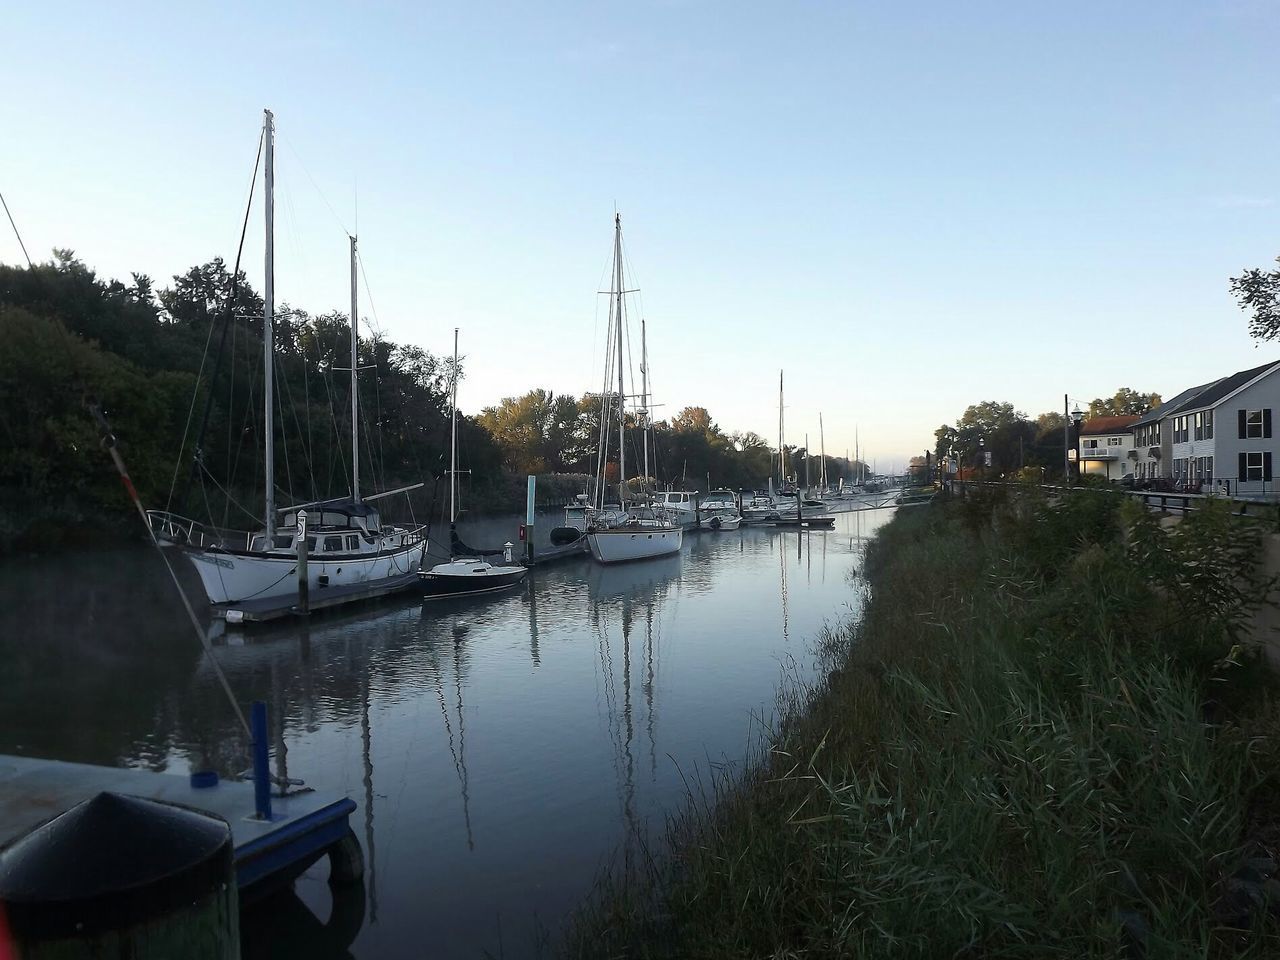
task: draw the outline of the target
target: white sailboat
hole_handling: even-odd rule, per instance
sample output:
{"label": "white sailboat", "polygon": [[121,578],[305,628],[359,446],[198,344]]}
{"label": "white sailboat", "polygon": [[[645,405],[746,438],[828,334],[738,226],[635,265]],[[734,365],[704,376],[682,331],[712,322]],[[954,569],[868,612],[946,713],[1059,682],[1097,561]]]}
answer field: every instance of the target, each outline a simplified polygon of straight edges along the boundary
{"label": "white sailboat", "polygon": [[[625,321],[624,292],[620,215],[615,214],[614,267],[610,296],[611,330],[614,336],[611,348],[617,372],[618,468],[620,512],[606,521],[605,486],[605,467],[608,454],[610,406],[607,394],[602,397],[601,429],[597,459],[596,508],[588,516],[587,540],[592,555],[599,563],[614,563],[651,558],[678,552],[682,546],[683,528],[665,517],[665,512],[646,506],[629,506],[627,499],[625,442],[625,402],[623,334]],[[645,456],[647,461],[647,423],[645,423]],[[647,395],[642,405],[647,418]]]}
{"label": "white sailboat", "polygon": [[350,497],[277,509],[275,505],[273,364],[274,276],[274,119],[270,110],[264,112],[265,273],[263,326],[264,360],[264,473],[265,507],[262,531],[229,534],[165,511],[147,511],[158,540],[179,546],[194,565],[211,604],[222,605],[254,600],[284,599],[298,594],[298,537],[306,536],[308,581],[313,596],[327,588],[359,585],[410,574],[419,567],[426,548],[422,527],[385,526],[371,502],[401,490],[360,498],[358,425],[358,335],[356,237],[350,237],[351,281],[352,488]]}
{"label": "white sailboat", "polygon": [[458,379],[458,342],[455,328],[454,349],[454,361],[451,398],[450,533],[451,559],[420,572],[426,598],[458,597],[499,591],[514,586],[524,579],[529,570],[522,565],[494,565],[483,559],[483,555],[500,555],[503,551],[480,551],[465,547],[458,538],[456,530],[458,511],[457,459],[458,447],[458,416],[457,401]]}

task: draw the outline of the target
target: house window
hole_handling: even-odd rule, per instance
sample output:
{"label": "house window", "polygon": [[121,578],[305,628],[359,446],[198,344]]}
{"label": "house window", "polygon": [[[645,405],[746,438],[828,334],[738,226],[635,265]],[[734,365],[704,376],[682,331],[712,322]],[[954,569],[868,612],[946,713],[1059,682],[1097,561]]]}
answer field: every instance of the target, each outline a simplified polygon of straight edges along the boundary
{"label": "house window", "polygon": [[1194,415],[1194,439],[1198,441],[1204,439],[1204,432],[1203,413],[1198,413]]}
{"label": "house window", "polygon": [[1091,439],[1083,441],[1082,446],[1086,449],[1095,449],[1098,445],[1098,441],[1095,439]]}
{"label": "house window", "polygon": [[1161,425],[1158,423],[1154,425],[1154,438],[1153,445],[1159,445],[1161,442]]}
{"label": "house window", "polygon": [[1213,411],[1209,410],[1204,413],[1204,439],[1213,439]]}
{"label": "house window", "polygon": [[1263,438],[1264,419],[1262,410],[1250,410],[1246,412],[1244,437],[1248,439],[1258,439]]}
{"label": "house window", "polygon": [[1108,437],[1107,440],[1107,446],[1120,446],[1122,443],[1122,438],[1118,437]]}
{"label": "house window", "polygon": [[1262,481],[1264,474],[1264,456],[1262,452],[1250,452],[1245,454],[1246,464],[1246,471],[1243,479],[1250,481]]}

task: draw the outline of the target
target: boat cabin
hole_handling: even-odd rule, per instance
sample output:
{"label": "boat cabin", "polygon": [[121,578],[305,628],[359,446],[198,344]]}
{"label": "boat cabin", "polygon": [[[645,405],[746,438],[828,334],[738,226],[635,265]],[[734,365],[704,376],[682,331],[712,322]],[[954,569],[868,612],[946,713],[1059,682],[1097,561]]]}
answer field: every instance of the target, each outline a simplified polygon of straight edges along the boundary
{"label": "boat cabin", "polygon": [[[367,504],[346,500],[289,508],[285,513],[274,537],[271,550],[294,550],[297,538],[298,513],[303,510],[307,512],[308,553],[351,553],[364,552],[367,547],[375,547],[382,530],[379,511]],[[258,534],[253,537],[251,550],[263,550],[264,534]]]}

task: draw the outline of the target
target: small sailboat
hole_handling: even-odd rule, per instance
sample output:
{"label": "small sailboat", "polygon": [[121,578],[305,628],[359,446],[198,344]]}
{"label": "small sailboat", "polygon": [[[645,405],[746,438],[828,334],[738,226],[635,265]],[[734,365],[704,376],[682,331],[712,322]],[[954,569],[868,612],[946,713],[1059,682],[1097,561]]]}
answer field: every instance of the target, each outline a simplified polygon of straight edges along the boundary
{"label": "small sailboat", "polygon": [[193,564],[211,604],[217,606],[254,601],[283,600],[298,594],[297,572],[300,540],[306,538],[308,590],[314,592],[339,587],[365,588],[409,577],[420,564],[426,548],[423,527],[385,526],[372,502],[402,489],[361,498],[358,431],[358,322],[356,276],[356,237],[350,237],[352,314],[351,320],[352,486],[350,496],[277,509],[275,500],[273,331],[274,311],[274,118],[270,110],[264,112],[265,283],[263,300],[264,398],[264,524],[261,532],[226,532],[164,510],[146,511],[157,541],[180,548]]}
{"label": "small sailboat", "polygon": [[[683,528],[671,520],[662,508],[628,504],[628,485],[626,481],[625,412],[626,397],[624,375],[626,367],[623,349],[625,317],[620,215],[615,214],[614,267],[610,297],[611,349],[617,373],[618,472],[619,510],[609,509],[605,502],[605,473],[610,435],[611,404],[607,395],[602,397],[601,425],[597,459],[596,508],[585,512],[588,520],[587,539],[589,548],[596,561],[605,564],[652,558],[678,552],[682,547]],[[646,461],[648,455],[647,416],[644,425]]]}
{"label": "small sailboat", "polygon": [[[524,566],[510,564],[510,556],[499,550],[483,551],[468,547],[460,540],[456,528],[458,512],[457,458],[458,446],[458,416],[457,403],[458,369],[457,331],[455,328],[454,359],[451,398],[451,431],[450,500],[450,560],[419,572],[427,599],[475,595],[499,591],[515,586],[524,579],[529,570]],[[507,562],[503,565],[495,565],[482,558],[503,555]]]}

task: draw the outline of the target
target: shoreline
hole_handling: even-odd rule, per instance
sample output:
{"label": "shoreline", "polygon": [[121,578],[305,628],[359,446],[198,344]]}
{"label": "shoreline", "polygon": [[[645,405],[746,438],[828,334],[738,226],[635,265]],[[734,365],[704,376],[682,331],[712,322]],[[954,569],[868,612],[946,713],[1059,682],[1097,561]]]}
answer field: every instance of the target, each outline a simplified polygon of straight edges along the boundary
{"label": "shoreline", "polygon": [[1251,619],[1276,586],[1259,572],[1261,534],[1216,508],[1169,529],[1119,495],[1073,494],[1051,504],[1033,491],[992,493],[899,513],[868,548],[869,601],[861,619],[816,640],[827,674],[811,690],[783,693],[781,722],[740,778],[708,784],[652,843],[647,862],[606,876],[570,924],[560,952],[568,957],[747,956],[955,956],[1271,955],[1280,941],[1280,832],[1277,828],[1276,678],[1249,639]]}

